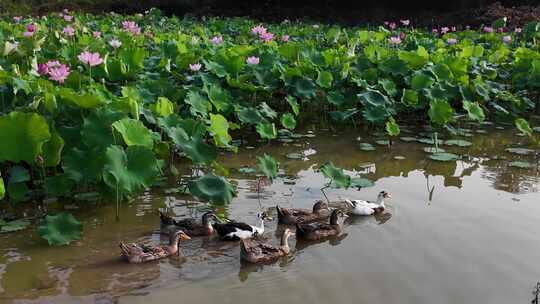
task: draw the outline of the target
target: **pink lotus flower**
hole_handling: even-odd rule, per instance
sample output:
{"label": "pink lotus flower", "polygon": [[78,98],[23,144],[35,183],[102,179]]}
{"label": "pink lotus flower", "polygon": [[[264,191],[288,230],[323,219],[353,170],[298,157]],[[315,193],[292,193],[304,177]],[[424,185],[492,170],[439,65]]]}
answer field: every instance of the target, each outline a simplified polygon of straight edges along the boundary
{"label": "pink lotus flower", "polygon": [[33,23],[29,23],[31,24],[26,25],[26,31],[28,32],[32,32],[32,33],[36,31],[37,29],[37,25]]}
{"label": "pink lotus flower", "polygon": [[394,30],[397,26],[395,22],[391,22],[390,24],[389,22],[389,28],[392,30]]}
{"label": "pink lotus flower", "polygon": [[258,65],[260,61],[261,60],[257,57],[255,56],[251,56],[246,59],[246,63],[249,65]]}
{"label": "pink lotus flower", "polygon": [[288,42],[290,37],[291,36],[284,34],[286,35],[282,35],[281,37],[281,41],[284,42]]}
{"label": "pink lotus flower", "polygon": [[48,72],[50,81],[51,80],[56,81],[62,84],[63,84],[65,80],[66,80],[70,73],[70,69],[67,65],[63,64],[58,65],[60,66],[54,67],[49,67]]}
{"label": "pink lotus flower", "polygon": [[399,38],[402,40],[404,40],[406,36],[407,35],[403,32],[400,32],[399,34]]}
{"label": "pink lotus flower", "polygon": [[214,36],[210,41],[212,44],[217,45],[222,44],[223,42],[223,40],[222,36]]}
{"label": "pink lotus flower", "polygon": [[21,16],[16,16],[14,17],[13,18],[14,22],[19,23],[20,23],[23,17]]}
{"label": "pink lotus flower", "polygon": [[202,66],[200,63],[197,63],[193,64],[189,64],[189,67],[191,71],[196,72],[200,70]]}
{"label": "pink lotus flower", "polygon": [[274,36],[273,34],[269,32],[264,32],[266,33],[260,34],[260,39],[264,41],[265,42],[270,42],[272,41]]}
{"label": "pink lotus flower", "polygon": [[70,37],[74,36],[75,35],[75,31],[73,27],[69,26],[68,26],[63,29],[63,33]]}
{"label": "pink lotus flower", "polygon": [[69,10],[66,8],[64,8],[63,11],[64,14],[69,14]]}
{"label": "pink lotus flower", "polygon": [[78,59],[82,62],[89,65],[91,67],[99,65],[104,62],[103,61],[103,60],[98,52],[93,53],[86,51],[78,55]]}
{"label": "pink lotus flower", "polygon": [[99,31],[94,31],[93,34],[94,38],[98,39],[101,38],[101,32]]}
{"label": "pink lotus flower", "polygon": [[438,33],[438,29],[434,28],[432,29],[432,33],[438,34],[436,33]]}
{"label": "pink lotus flower", "polygon": [[261,25],[257,25],[251,29],[251,33],[255,35],[261,35],[267,32],[267,29]]}
{"label": "pink lotus flower", "polygon": [[515,29],[515,33],[521,33],[522,31],[523,30],[519,27],[516,27]]}
{"label": "pink lotus flower", "polygon": [[450,30],[450,28],[446,27],[442,27],[440,31],[442,33],[440,34],[445,34],[449,32]]}
{"label": "pink lotus flower", "polygon": [[457,39],[453,38],[448,38],[447,41],[448,44],[451,45],[455,45],[457,43]]}
{"label": "pink lotus flower", "polygon": [[48,66],[46,63],[40,63],[42,64],[38,64],[38,69],[37,71],[39,75],[44,75],[48,74],[49,71]]}
{"label": "pink lotus flower", "polygon": [[119,40],[115,39],[113,39],[109,41],[109,45],[115,49],[119,48],[122,44]]}
{"label": "pink lotus flower", "polygon": [[73,20],[73,16],[69,15],[64,15],[63,18],[65,21],[70,22]]}
{"label": "pink lotus flower", "polygon": [[60,62],[56,60],[51,60],[46,63],[48,68],[59,67],[61,66]]}
{"label": "pink lotus flower", "polygon": [[388,21],[384,21],[384,25],[387,26],[389,25],[389,22]]}
{"label": "pink lotus flower", "polygon": [[499,28],[498,27],[497,32],[501,33],[505,31],[504,28]]}
{"label": "pink lotus flower", "polygon": [[27,37],[32,37],[34,33],[35,32],[31,32],[25,31],[24,33],[23,31],[23,36],[29,38]]}
{"label": "pink lotus flower", "polygon": [[122,22],[122,26],[124,30],[131,33],[135,35],[139,35],[141,32],[141,30],[139,26],[133,21],[132,21],[127,20]]}
{"label": "pink lotus flower", "polygon": [[483,28],[484,32],[489,33],[493,33],[494,31],[494,29],[492,27],[486,26]]}
{"label": "pink lotus flower", "polygon": [[509,35],[505,35],[503,38],[503,42],[508,43],[510,43],[512,41],[512,37]]}
{"label": "pink lotus flower", "polygon": [[401,24],[405,26],[409,26],[410,22],[411,21],[407,19],[405,20],[400,20]]}
{"label": "pink lotus flower", "polygon": [[389,43],[393,45],[398,45],[402,43],[402,40],[398,37],[397,37],[394,36],[389,38]]}

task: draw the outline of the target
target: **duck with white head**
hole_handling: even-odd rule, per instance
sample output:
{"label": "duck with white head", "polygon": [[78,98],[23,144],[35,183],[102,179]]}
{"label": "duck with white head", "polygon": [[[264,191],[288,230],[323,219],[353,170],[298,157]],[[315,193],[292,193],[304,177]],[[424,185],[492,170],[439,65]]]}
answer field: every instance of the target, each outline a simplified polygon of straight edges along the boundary
{"label": "duck with white head", "polygon": [[375,214],[384,211],[386,207],[385,202],[388,199],[392,197],[387,191],[384,190],[379,193],[375,202],[373,202],[362,200],[352,200],[346,199],[345,202],[352,208],[350,212],[353,215],[366,216]]}

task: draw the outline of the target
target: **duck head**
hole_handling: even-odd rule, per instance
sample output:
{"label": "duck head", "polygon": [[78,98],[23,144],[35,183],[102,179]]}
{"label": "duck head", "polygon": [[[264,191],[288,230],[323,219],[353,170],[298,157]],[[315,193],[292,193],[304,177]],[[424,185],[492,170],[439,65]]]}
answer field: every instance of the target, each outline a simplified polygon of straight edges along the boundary
{"label": "duck head", "polygon": [[327,202],[320,200],[313,205],[313,213],[318,213],[322,210],[328,210],[329,207]]}
{"label": "duck head", "polygon": [[330,217],[330,224],[333,225],[341,225],[340,220],[341,219],[345,219],[349,216],[342,211],[338,209],[337,209],[333,211]]}
{"label": "duck head", "polygon": [[387,191],[383,190],[378,194],[377,198],[377,202],[380,203],[385,202],[383,201],[392,197]]}
{"label": "duck head", "polygon": [[202,215],[202,221],[203,225],[207,226],[211,226],[211,225],[214,221],[218,221],[218,219],[216,215],[212,212],[207,212]]}

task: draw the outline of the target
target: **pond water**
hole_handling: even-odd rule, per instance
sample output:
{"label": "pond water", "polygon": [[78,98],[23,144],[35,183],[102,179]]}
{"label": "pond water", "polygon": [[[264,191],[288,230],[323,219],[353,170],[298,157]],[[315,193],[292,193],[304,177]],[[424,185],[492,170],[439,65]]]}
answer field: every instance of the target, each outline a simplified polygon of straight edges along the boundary
{"label": "pond water", "polygon": [[[167,181],[165,186],[145,193],[130,203],[123,203],[120,208],[120,220],[115,219],[116,205],[110,202],[84,203],[72,213],[85,224],[83,238],[69,246],[56,248],[47,246],[32,229],[0,236],[0,303],[187,303],[236,303],[240,301],[256,301],[260,303],[472,303],[531,303],[533,289],[540,277],[540,177],[538,155],[519,155],[506,152],[505,148],[524,145],[529,139],[517,136],[513,132],[487,126],[466,131],[470,137],[461,137],[473,143],[470,147],[441,146],[446,150],[463,156],[460,161],[440,162],[430,160],[423,150],[426,144],[396,140],[391,147],[375,144],[375,137],[356,131],[341,132],[317,131],[292,142],[250,143],[255,147],[243,148],[236,154],[221,155],[221,161],[231,171],[231,177],[237,184],[239,193],[230,205],[214,207],[228,217],[253,223],[259,208],[255,175],[239,173],[238,168],[256,165],[256,156],[266,152],[279,160],[282,168],[280,178],[262,188],[261,205],[275,216],[274,205],[310,208],[314,201],[323,197],[320,191],[325,179],[316,169],[325,162],[331,161],[351,174],[369,178],[376,183],[370,188],[325,191],[331,201],[347,198],[372,199],[383,189],[393,194],[387,210],[377,217],[350,218],[341,238],[313,244],[298,243],[291,237],[292,255],[271,265],[251,266],[240,264],[238,244],[221,242],[207,238],[198,238],[182,243],[183,256],[144,265],[129,265],[119,258],[119,240],[166,242],[166,237],[160,236],[157,209],[167,207],[178,216],[198,217],[211,207],[181,194],[174,177]],[[277,244],[276,220],[267,224],[264,237]],[[357,136],[364,142],[374,143],[377,151],[361,151]],[[508,166],[514,160],[528,161],[533,167],[525,169]],[[303,158],[293,160],[284,156],[290,153],[303,153]],[[421,130],[401,135],[423,137]],[[73,207],[72,201],[57,208]]]}

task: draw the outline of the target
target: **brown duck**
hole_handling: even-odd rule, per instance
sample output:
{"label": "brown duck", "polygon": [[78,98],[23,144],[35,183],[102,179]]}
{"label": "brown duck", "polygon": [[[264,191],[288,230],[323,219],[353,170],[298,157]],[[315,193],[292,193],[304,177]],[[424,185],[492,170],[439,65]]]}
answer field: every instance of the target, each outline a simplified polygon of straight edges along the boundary
{"label": "brown duck", "polygon": [[329,237],[340,235],[343,230],[343,223],[342,219],[349,217],[340,210],[334,210],[331,215],[329,224],[325,223],[296,223],[296,234],[299,239],[309,240],[313,241],[316,240],[320,240]]}
{"label": "brown duck", "polygon": [[285,208],[280,207],[276,206],[278,217],[278,223],[288,225],[293,225],[299,223],[307,223],[328,218],[329,214],[328,203],[321,201],[317,201],[313,206],[312,210],[305,209]]}
{"label": "brown duck", "polygon": [[242,239],[240,247],[240,256],[242,260],[251,263],[269,263],[274,261],[280,257],[286,256],[290,253],[290,249],[288,243],[288,238],[295,234],[289,229],[285,229],[283,233],[281,239],[281,243],[279,247],[275,246],[252,239]]}
{"label": "brown duck", "polygon": [[126,244],[122,242],[119,244],[121,251],[121,255],[130,263],[143,263],[158,260],[172,255],[179,254],[179,240],[188,240],[191,238],[182,231],[179,230],[170,236],[169,245],[151,246],[136,243]]}
{"label": "brown duck", "polygon": [[203,214],[200,222],[194,219],[190,219],[176,220],[171,216],[161,212],[160,211],[161,231],[162,233],[169,234],[177,230],[181,230],[185,232],[188,236],[192,237],[203,236],[209,236],[214,233],[213,222],[217,220],[217,216],[211,212],[207,212]]}

